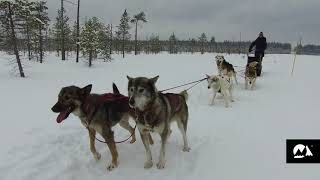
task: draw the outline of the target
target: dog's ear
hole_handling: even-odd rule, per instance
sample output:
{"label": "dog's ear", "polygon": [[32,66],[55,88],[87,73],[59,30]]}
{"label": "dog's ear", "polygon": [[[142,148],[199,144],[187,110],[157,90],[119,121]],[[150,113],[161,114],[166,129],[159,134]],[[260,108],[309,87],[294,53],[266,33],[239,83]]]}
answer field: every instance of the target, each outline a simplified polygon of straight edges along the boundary
{"label": "dog's ear", "polygon": [[90,93],[92,88],[92,84],[90,84],[80,89],[80,95],[84,97],[88,96]]}
{"label": "dog's ear", "polygon": [[159,75],[150,79],[149,79],[154,85],[156,83],[159,77]]}
{"label": "dog's ear", "polygon": [[132,77],[131,79],[131,77],[127,75],[127,78],[129,81],[133,79]]}
{"label": "dog's ear", "polygon": [[116,94],[120,94],[120,92],[117,87],[115,83],[112,84],[113,89],[113,93]]}

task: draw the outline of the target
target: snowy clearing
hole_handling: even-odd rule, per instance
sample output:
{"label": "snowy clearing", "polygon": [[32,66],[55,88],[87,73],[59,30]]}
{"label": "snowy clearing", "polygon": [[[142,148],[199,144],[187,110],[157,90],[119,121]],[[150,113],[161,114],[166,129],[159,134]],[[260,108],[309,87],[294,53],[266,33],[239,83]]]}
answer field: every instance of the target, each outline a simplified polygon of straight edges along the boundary
{"label": "snowy clearing", "polygon": [[[319,125],[320,89],[318,70],[320,65],[319,56],[298,56],[293,77],[290,76],[293,55],[265,55],[263,66],[263,76],[257,80],[257,87],[256,91],[244,90],[244,79],[238,75],[239,84],[234,91],[235,101],[230,108],[225,108],[221,97],[217,98],[213,107],[208,105],[212,94],[207,88],[207,83],[203,82],[189,91],[190,97],[188,101],[190,116],[187,132],[191,149],[189,153],[182,152],[182,137],[173,123],[173,132],[168,143],[166,155],[167,164],[165,170],[158,170],[155,166],[149,170],[144,170],[145,151],[137,131],[137,142],[133,144],[126,143],[117,145],[119,156],[119,167],[111,172],[107,172],[106,167],[112,157],[104,144],[96,142],[97,148],[102,155],[101,161],[96,162],[89,149],[89,139],[86,129],[80,124],[80,120],[72,115],[61,124],[55,122],[56,115],[50,109],[57,99],[58,93],[63,86],[73,85],[82,86],[93,83],[93,92],[98,93],[111,92],[111,83],[115,82],[123,94],[127,95],[127,75],[152,77],[156,75],[160,75],[157,85],[158,89],[163,89],[205,77],[205,74],[216,74],[217,70],[214,60],[215,54],[147,55],[129,55],[124,59],[117,55],[111,63],[94,61],[91,69],[83,61],[77,64],[73,59],[63,62],[53,54],[47,55],[44,64],[24,60],[26,79],[11,76],[8,72],[12,69],[8,64],[7,55],[1,52],[0,71],[0,104],[2,124],[0,128],[1,145],[0,152],[0,180],[12,180],[75,179],[79,180],[92,179],[98,180],[113,179],[172,179],[261,180],[281,179],[296,180],[300,179],[311,180],[320,179],[319,164],[286,164],[286,139],[303,138],[315,139],[320,137]],[[245,66],[246,60],[244,55],[226,55],[226,60],[238,66]],[[154,133],[155,145],[151,147],[155,163],[158,159],[160,138]],[[126,138],[129,134],[118,126],[114,128],[116,140]]]}

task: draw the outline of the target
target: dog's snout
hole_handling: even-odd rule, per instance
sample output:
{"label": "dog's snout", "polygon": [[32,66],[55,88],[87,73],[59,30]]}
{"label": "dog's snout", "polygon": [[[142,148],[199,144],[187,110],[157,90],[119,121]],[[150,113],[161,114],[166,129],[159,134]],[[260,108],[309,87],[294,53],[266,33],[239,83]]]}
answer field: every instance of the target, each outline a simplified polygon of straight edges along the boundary
{"label": "dog's snout", "polygon": [[51,108],[51,109],[53,112],[57,112],[58,110],[57,106],[56,105]]}
{"label": "dog's snout", "polygon": [[61,111],[61,109],[58,103],[57,103],[50,109],[54,112],[57,113]]}
{"label": "dog's snout", "polygon": [[210,89],[210,86],[208,86],[208,89]]}
{"label": "dog's snout", "polygon": [[132,106],[134,106],[135,102],[134,98],[130,98],[129,100],[129,104]]}

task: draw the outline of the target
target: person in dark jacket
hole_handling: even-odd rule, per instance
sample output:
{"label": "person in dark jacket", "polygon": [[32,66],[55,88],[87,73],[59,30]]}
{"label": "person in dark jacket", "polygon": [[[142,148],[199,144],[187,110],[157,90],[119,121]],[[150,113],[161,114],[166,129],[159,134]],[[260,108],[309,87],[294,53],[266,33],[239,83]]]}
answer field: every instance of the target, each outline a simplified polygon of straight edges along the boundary
{"label": "person in dark jacket", "polygon": [[266,39],[263,35],[263,32],[260,32],[258,37],[255,41],[254,40],[251,44],[249,48],[249,52],[251,52],[253,47],[255,46],[255,57],[259,59],[259,63],[257,69],[257,75],[260,76],[262,68],[262,60],[264,56],[266,48],[267,48],[267,44]]}
{"label": "person in dark jacket", "polygon": [[255,46],[255,55],[256,57],[260,57],[262,59],[263,56],[264,58],[264,51],[266,50],[267,46],[266,38],[263,36],[263,32],[260,32],[258,37],[255,41],[254,40],[251,44],[249,48],[249,52],[251,52],[253,47]]}

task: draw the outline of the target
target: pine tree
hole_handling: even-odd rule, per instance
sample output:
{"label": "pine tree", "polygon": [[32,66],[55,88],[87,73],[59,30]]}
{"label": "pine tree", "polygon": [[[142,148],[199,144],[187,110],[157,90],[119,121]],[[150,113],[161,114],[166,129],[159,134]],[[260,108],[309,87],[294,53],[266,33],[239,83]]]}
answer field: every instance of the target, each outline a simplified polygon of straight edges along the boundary
{"label": "pine tree", "polygon": [[68,41],[66,38],[70,37],[70,33],[71,31],[68,23],[69,19],[69,17],[65,16],[64,14],[62,18],[62,14],[66,13],[64,8],[63,11],[64,13],[59,9],[58,12],[58,14],[56,18],[56,23],[54,24],[55,34],[56,43],[58,44],[57,48],[57,52],[60,52],[61,50],[62,60],[65,60],[65,43],[68,43]]}
{"label": "pine tree", "polygon": [[205,34],[206,33],[202,33],[200,37],[199,36],[199,41],[201,45],[200,52],[201,50],[201,54],[204,54],[205,49],[205,45],[207,42],[207,38]]}
{"label": "pine tree", "polygon": [[172,54],[176,54],[178,53],[177,44],[177,39],[174,33],[171,35],[170,34],[169,41],[169,53]]}
{"label": "pine tree", "polygon": [[32,36],[35,32],[37,29],[37,27],[35,15],[35,7],[36,3],[28,0],[15,0],[16,5],[17,3],[17,8],[19,8],[19,9],[16,14],[16,17],[20,20],[21,28],[23,29],[22,32],[22,33],[25,37],[24,39],[26,40],[25,45],[26,43],[28,54],[28,59],[31,60],[32,58],[32,53],[33,45],[31,41],[32,40]]}
{"label": "pine tree", "polygon": [[1,2],[0,5],[1,5],[0,10],[0,20],[1,30],[0,28],[1,45],[2,49],[9,53],[11,50],[12,52],[12,47],[11,34],[10,23],[8,17],[9,17],[7,7],[8,6],[4,3],[6,2]]}
{"label": "pine tree", "polygon": [[74,24],[71,31],[71,39],[70,37],[71,47],[72,51],[76,51],[77,45],[78,36],[77,31],[77,22],[74,22]]}
{"label": "pine tree", "polygon": [[145,23],[147,22],[146,18],[145,17],[145,13],[143,12],[139,12],[141,13],[136,14],[131,21],[131,23],[134,23],[135,25],[135,44],[134,48],[135,52],[135,55],[137,55],[137,48],[138,44],[137,37],[137,29],[139,21],[141,21]]}
{"label": "pine tree", "polygon": [[89,63],[89,67],[93,66],[92,65],[92,61],[94,57],[94,55],[98,53],[100,44],[99,35],[100,32],[101,34],[102,25],[96,17],[95,17],[88,19],[85,23],[81,33],[80,40],[80,44],[83,54],[88,56]]}
{"label": "pine tree", "polygon": [[192,38],[191,40],[191,44],[189,45],[192,47],[190,47],[192,55],[196,50],[195,51],[197,43],[196,39]]}
{"label": "pine tree", "polygon": [[116,33],[117,35],[117,40],[118,38],[121,42],[123,59],[125,56],[125,49],[127,41],[130,39],[130,35],[129,31],[130,27],[129,24],[130,18],[126,10],[125,10],[120,20],[120,24],[117,26],[118,30]]}
{"label": "pine tree", "polygon": [[158,34],[157,36],[153,34],[150,36],[150,40],[149,38],[150,49],[151,53],[155,53],[156,54],[160,52],[161,50],[160,42]]}
{"label": "pine tree", "polygon": [[19,69],[20,77],[25,77],[21,61],[19,53],[17,39],[16,32],[16,28],[18,28],[18,26],[16,26],[15,21],[18,19],[15,19],[15,12],[16,14],[19,10],[19,9],[16,3],[10,1],[4,0],[0,2],[0,8],[1,14],[4,14],[3,18],[4,18],[8,19],[3,21],[9,24],[6,24],[10,30],[11,44],[13,45],[13,49],[16,59],[17,64]]}
{"label": "pine tree", "polygon": [[46,1],[38,1],[40,2],[36,2],[35,7],[36,15],[36,19],[38,27],[38,31],[37,35],[38,41],[38,50],[40,59],[40,63],[44,62],[43,61],[44,52],[43,43],[43,38],[44,36],[43,31],[47,29],[48,28],[48,24],[49,20],[48,14],[47,12],[48,8],[46,5]]}
{"label": "pine tree", "polygon": [[110,61],[111,59],[111,55],[110,50],[112,41],[111,38],[111,26],[109,25],[105,26],[101,25],[102,26],[100,32],[98,33],[99,39],[99,46],[100,52],[102,56],[105,61]]}

